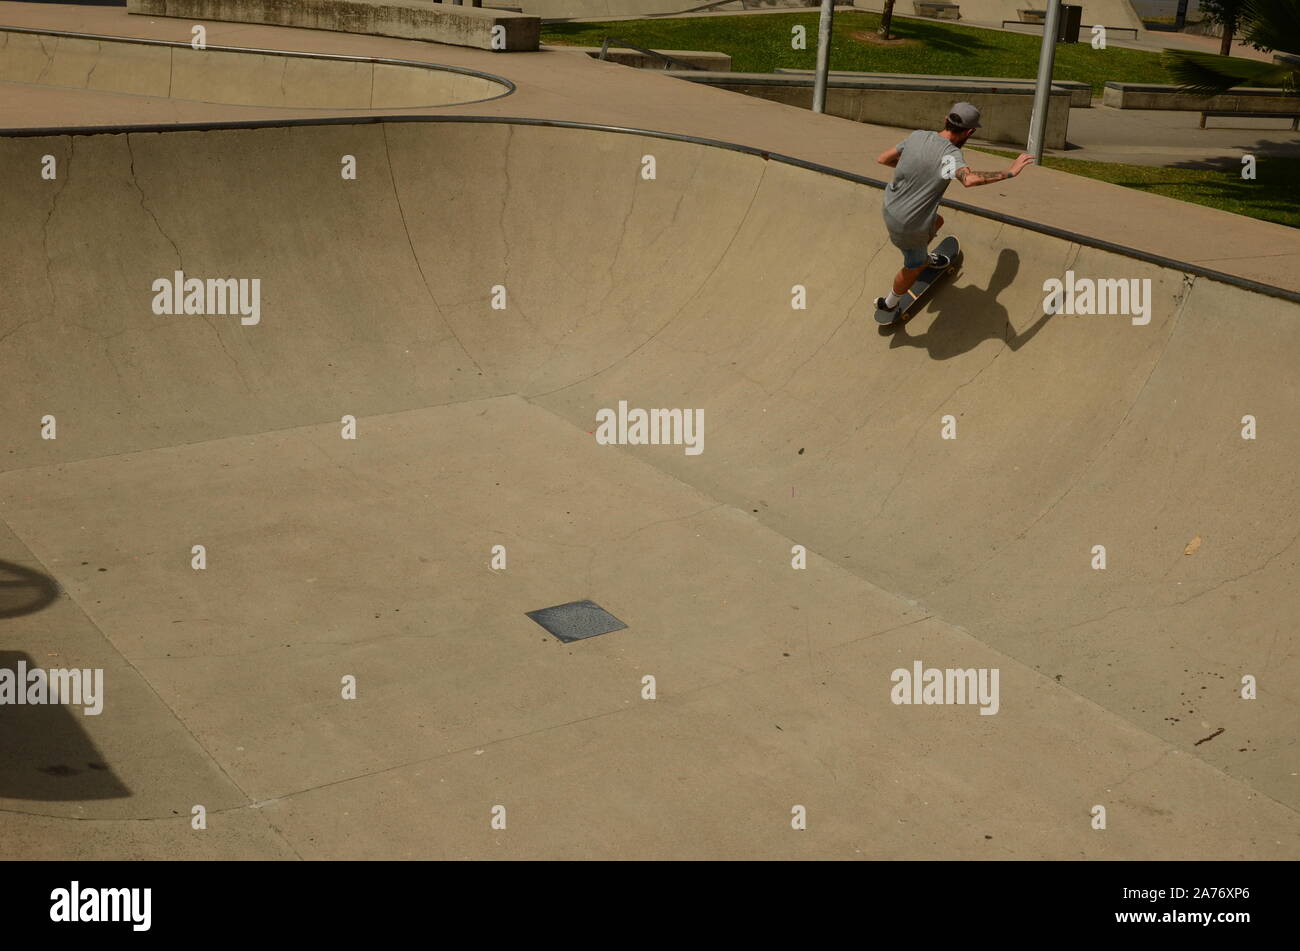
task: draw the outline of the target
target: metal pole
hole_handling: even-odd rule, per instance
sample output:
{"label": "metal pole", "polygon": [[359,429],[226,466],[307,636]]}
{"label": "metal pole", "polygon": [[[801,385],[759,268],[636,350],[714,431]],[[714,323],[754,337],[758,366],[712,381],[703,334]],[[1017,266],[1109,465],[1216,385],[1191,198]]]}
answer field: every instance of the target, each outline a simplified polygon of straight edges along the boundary
{"label": "metal pole", "polygon": [[829,66],[834,0],[821,0],[815,82],[813,97],[813,112],[824,113]]}
{"label": "metal pole", "polygon": [[1036,163],[1041,163],[1042,158],[1044,133],[1047,117],[1060,15],[1060,0],[1048,0],[1030,126],[1030,131],[1026,151],[1033,156]]}

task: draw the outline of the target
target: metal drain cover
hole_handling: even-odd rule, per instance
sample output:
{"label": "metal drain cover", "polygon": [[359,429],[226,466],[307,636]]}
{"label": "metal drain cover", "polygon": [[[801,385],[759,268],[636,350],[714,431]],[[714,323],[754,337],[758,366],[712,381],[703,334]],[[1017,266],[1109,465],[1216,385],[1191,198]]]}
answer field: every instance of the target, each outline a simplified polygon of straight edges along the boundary
{"label": "metal drain cover", "polygon": [[529,612],[525,614],[562,642],[570,642],[628,628],[625,624],[592,601],[586,600],[573,602]]}

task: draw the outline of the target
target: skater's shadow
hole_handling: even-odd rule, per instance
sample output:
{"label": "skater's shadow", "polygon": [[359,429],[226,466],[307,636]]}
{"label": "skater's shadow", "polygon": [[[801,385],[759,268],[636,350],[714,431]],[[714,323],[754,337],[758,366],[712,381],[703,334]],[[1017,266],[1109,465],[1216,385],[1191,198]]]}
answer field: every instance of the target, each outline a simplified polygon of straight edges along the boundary
{"label": "skater's shadow", "polygon": [[[108,763],[87,728],[94,717],[85,715],[85,710],[97,706],[102,713],[112,699],[105,696],[103,675],[95,679],[93,669],[77,671],[73,698],[69,700],[60,692],[59,702],[53,702],[50,690],[68,690],[70,670],[49,663],[58,673],[58,688],[50,686],[52,674],[41,660],[25,652],[0,650],[0,676],[7,684],[5,705],[0,706],[0,798],[47,802],[80,802],[131,797],[132,792]],[[87,684],[93,685],[94,698],[83,690]],[[42,680],[32,676],[35,670],[45,671]],[[23,703],[15,702],[18,691],[23,694]]]}
{"label": "skater's shadow", "polygon": [[52,578],[38,571],[11,562],[0,560],[0,619],[12,618],[42,610],[54,602],[59,594],[58,586]]}
{"label": "skater's shadow", "polygon": [[[1000,253],[987,289],[973,285],[937,287],[922,309],[899,323],[883,328],[882,332],[891,334],[890,349],[907,346],[925,348],[933,360],[945,360],[968,352],[987,339],[1000,339],[1013,351],[1018,350],[1036,335],[1052,316],[1044,313],[1026,330],[1017,332],[1010,322],[1007,309],[997,302],[997,297],[1012,284],[1019,270],[1020,263],[1018,253],[1006,247]],[[932,316],[927,330],[918,334],[910,333],[908,325],[921,315]]]}
{"label": "skater's shadow", "polygon": [[[76,802],[130,797],[132,792],[109,765],[87,729],[96,714],[87,715],[86,709],[105,707],[103,675],[90,668],[74,672],[49,659],[60,655],[45,652],[38,656],[15,650],[0,649],[0,799]],[[61,592],[56,580],[38,570],[0,559],[0,629],[12,638],[26,630],[48,643],[59,629],[58,621],[14,630],[13,619],[40,612],[56,602]],[[70,700],[63,692],[72,689]]]}

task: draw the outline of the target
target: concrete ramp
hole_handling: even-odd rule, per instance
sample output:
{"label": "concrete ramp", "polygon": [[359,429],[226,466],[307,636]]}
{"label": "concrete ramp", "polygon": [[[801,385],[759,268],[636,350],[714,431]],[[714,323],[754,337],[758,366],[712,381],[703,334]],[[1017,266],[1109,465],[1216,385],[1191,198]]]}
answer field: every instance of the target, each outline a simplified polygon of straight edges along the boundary
{"label": "concrete ramp", "polygon": [[408,61],[350,56],[332,56],[227,48],[209,45],[200,53],[186,43],[155,40],[131,40],[0,28],[0,81],[180,100],[273,107],[391,110],[478,102],[510,94],[514,87],[508,81],[473,70]]}
{"label": "concrete ramp", "polygon": [[[740,151],[630,133],[454,120],[16,138],[0,141],[0,175],[10,184],[2,251],[9,272],[0,323],[0,559],[57,581],[58,600],[4,622],[8,650],[107,671],[105,712],[64,724],[70,770],[95,753],[114,778],[92,802],[46,792],[48,780],[0,785],[0,855],[338,857],[1300,858],[1297,609],[1297,301],[950,209],[947,227],[966,247],[965,269],[900,330],[878,333],[871,305],[900,263],[879,226],[880,192],[868,184]],[[156,314],[156,283],[185,278],[260,280],[257,307],[244,315]],[[703,412],[702,442],[600,445],[598,419],[619,407]],[[1045,281],[1136,279],[1144,304],[1122,316],[1047,312]],[[898,681],[919,669],[998,671],[996,696],[950,704],[899,703]],[[628,626],[577,644],[560,644],[524,613],[589,598]],[[23,777],[60,759],[6,751],[0,774]],[[201,837],[187,822],[195,801],[220,816]],[[509,832],[488,826],[496,804],[509,809]],[[808,832],[791,832],[793,807],[807,808]],[[23,813],[99,819],[65,824]]]}

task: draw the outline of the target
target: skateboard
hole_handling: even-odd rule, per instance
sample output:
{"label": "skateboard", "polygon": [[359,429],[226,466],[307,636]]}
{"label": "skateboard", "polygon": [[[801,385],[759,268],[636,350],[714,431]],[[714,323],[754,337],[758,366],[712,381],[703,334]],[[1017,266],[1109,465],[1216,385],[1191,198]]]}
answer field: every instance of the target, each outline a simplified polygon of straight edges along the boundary
{"label": "skateboard", "polygon": [[908,292],[902,296],[896,317],[892,311],[877,310],[875,316],[877,322],[884,325],[902,322],[908,315],[910,310],[921,301],[933,287],[945,277],[959,270],[962,259],[962,254],[957,236],[946,236],[935,248],[934,252],[948,256],[950,263],[946,268],[927,267],[920,274]]}

